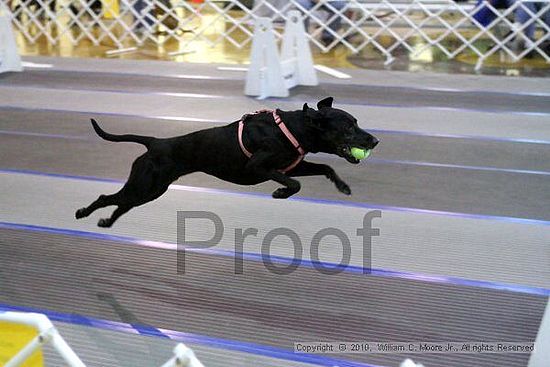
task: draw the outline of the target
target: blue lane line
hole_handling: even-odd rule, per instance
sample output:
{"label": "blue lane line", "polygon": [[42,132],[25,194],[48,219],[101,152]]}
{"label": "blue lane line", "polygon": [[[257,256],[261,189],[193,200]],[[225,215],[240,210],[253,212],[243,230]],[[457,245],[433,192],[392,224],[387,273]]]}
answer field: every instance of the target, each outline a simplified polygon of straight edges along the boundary
{"label": "blue lane line", "polygon": [[30,170],[8,169],[0,169],[0,173],[6,173],[23,174],[50,177],[62,178],[78,180],[87,181],[91,181],[111,183],[124,183],[124,181],[117,179],[104,178],[88,176],[82,176],[52,173],[42,172]]}
{"label": "blue lane line", "polygon": [[[45,87],[41,85],[26,85],[22,86],[17,85],[13,86],[10,86],[10,88],[19,89],[28,89],[30,88],[37,89],[37,88],[42,89],[62,91],[64,90],[71,91],[98,92],[103,93],[126,94],[135,95],[149,95],[168,96],[188,98],[205,99],[238,99],[242,97],[217,95],[213,95],[197,93],[173,92],[155,92],[128,90],[121,91],[117,90],[109,89],[96,89],[92,88],[88,89],[67,87],[61,88],[54,87],[54,88],[49,87]],[[0,84],[0,88],[4,85]]]}
{"label": "blue lane line", "polygon": [[46,112],[55,113],[73,113],[81,115],[86,115],[87,117],[100,116],[106,116],[138,118],[161,120],[184,122],[195,122],[225,125],[231,122],[227,120],[220,120],[197,118],[181,116],[157,116],[137,114],[113,112],[86,111],[62,109],[27,107],[18,107],[7,105],[0,105],[0,110],[21,111]]}
{"label": "blue lane line", "polygon": [[[230,122],[211,119],[203,119],[180,116],[153,116],[125,113],[103,112],[85,111],[57,109],[21,107],[17,107],[6,105],[0,105],[0,110],[28,111],[45,112],[67,112],[84,115],[93,116],[121,116],[133,118],[142,118],[160,120],[186,122],[193,122],[206,123],[218,125],[224,125]],[[408,131],[372,129],[367,130],[374,133],[379,133],[408,136],[437,137],[455,139],[467,139],[485,141],[540,144],[550,145],[550,140],[545,140],[514,138],[505,138],[485,136],[447,134],[427,133]]]}
{"label": "blue lane line", "polygon": [[[285,200],[308,203],[359,208],[371,210],[375,209],[399,212],[406,212],[418,214],[427,214],[454,217],[481,220],[489,220],[513,223],[535,225],[550,226],[550,221],[535,219],[475,214],[443,211],[404,207],[399,207],[359,202],[345,201],[303,197],[292,197]],[[15,174],[21,174],[87,181],[123,184],[126,181],[115,179],[50,173],[29,170],[11,169],[0,169],[0,173]],[[272,200],[271,195],[267,194],[251,192],[243,192],[220,189],[197,187],[172,184],[169,189],[174,190],[207,193],[212,194],[259,198]]]}
{"label": "blue lane line", "polygon": [[516,138],[495,137],[470,135],[450,134],[428,133],[409,131],[390,130],[378,129],[369,129],[367,130],[373,133],[378,133],[392,135],[411,136],[415,136],[433,138],[444,138],[455,139],[474,140],[492,142],[518,143],[537,144],[550,145],[550,141],[546,140]]}
{"label": "blue lane line", "polygon": [[[315,268],[339,269],[343,272],[366,276],[372,276],[401,279],[431,283],[480,288],[548,297],[550,296],[550,289],[535,287],[501,283],[497,282],[475,280],[446,276],[420,274],[374,268],[365,268],[361,266],[333,264],[333,263],[300,259],[300,266]],[[177,244],[144,240],[125,236],[113,235],[84,231],[5,222],[0,222],[0,229],[18,230],[78,237],[87,239],[107,241],[160,249],[177,250]],[[196,253],[235,258],[240,255],[245,260],[257,262],[262,262],[267,259],[274,263],[287,265],[296,259],[287,257],[270,255],[265,257],[261,254],[255,253],[241,253],[228,250],[210,249],[186,248],[185,251]]]}
{"label": "blue lane line", "polygon": [[86,137],[82,136],[73,136],[57,134],[51,134],[31,132],[22,131],[4,130],[0,130],[0,135],[28,136],[46,138],[53,138],[69,140],[80,140],[85,141],[85,140],[89,141],[90,139]]}
{"label": "blue lane line", "polygon": [[[69,69],[59,69],[65,66],[58,68],[54,64],[53,68],[44,69],[40,68],[34,68],[31,66],[27,67],[30,69],[36,69],[32,72],[44,71],[62,73],[70,72],[79,74],[80,73],[102,74],[119,76],[140,77],[151,77],[173,79],[215,80],[230,81],[243,81],[243,78],[238,77],[216,76],[185,74],[162,74],[121,72],[97,70],[84,70],[72,69],[68,65]],[[51,62],[47,63],[51,65]]]}
{"label": "blue lane line", "polygon": [[[410,131],[384,130],[382,129],[363,129],[366,131],[377,134],[382,134],[404,136],[414,136],[430,138],[441,138],[484,141],[491,142],[518,143],[550,145],[550,141],[531,139],[501,138],[470,135],[446,134],[426,133]],[[153,116],[144,116],[127,114],[105,113],[102,112],[97,115],[123,116],[139,118],[148,118],[155,119],[172,120],[184,122],[200,122],[216,124],[225,124],[226,122],[214,120],[184,118],[186,117],[177,118]],[[12,130],[0,130],[0,134],[13,135],[48,137],[66,139],[92,140],[82,136],[73,136],[54,134],[46,134]],[[92,113],[77,111],[68,111],[80,114],[90,114]],[[61,110],[55,110],[41,109],[47,112],[58,112]],[[0,106],[0,109],[7,109]],[[20,108],[12,108],[18,110]]]}
{"label": "blue lane line", "polygon": [[[523,170],[493,167],[473,166],[450,164],[428,162],[416,161],[393,160],[377,158],[372,158],[368,160],[370,164],[377,164],[406,165],[428,167],[457,169],[483,171],[499,172],[519,174],[546,175],[550,175],[550,172],[544,171]],[[79,136],[71,136],[55,134],[48,134],[18,131],[0,130],[0,135],[27,136],[49,138],[55,138],[67,140],[94,141],[90,138]],[[328,154],[321,154],[322,158],[327,158],[331,160],[335,160],[339,158]]]}
{"label": "blue lane line", "polygon": [[518,174],[543,175],[550,175],[550,172],[546,171],[523,170],[517,169],[500,168],[496,167],[474,166],[463,165],[449,164],[428,162],[414,161],[392,160],[377,158],[371,158],[369,161],[373,163],[399,165],[408,165],[425,167],[444,168],[459,169],[466,170],[483,171],[498,172]]}
{"label": "blue lane line", "polygon": [[134,324],[129,324],[120,322],[105,320],[74,314],[66,314],[48,310],[44,310],[30,307],[0,304],[0,312],[14,311],[15,312],[27,312],[40,313],[46,315],[51,321],[91,327],[107,330],[133,334],[138,333],[143,336],[167,338],[178,342],[201,345],[214,348],[258,355],[271,358],[318,365],[329,367],[381,367],[368,364],[332,358],[320,355],[295,353],[285,349],[239,341],[219,338],[196,334],[160,329],[150,326]]}
{"label": "blue lane line", "polygon": [[360,86],[374,87],[383,88],[402,90],[425,91],[433,91],[437,92],[450,93],[461,94],[470,96],[473,94],[500,95],[505,96],[518,96],[541,97],[550,97],[550,93],[540,92],[513,92],[493,91],[489,90],[467,89],[461,89],[438,87],[416,87],[408,86],[386,85],[364,84],[360,84]]}

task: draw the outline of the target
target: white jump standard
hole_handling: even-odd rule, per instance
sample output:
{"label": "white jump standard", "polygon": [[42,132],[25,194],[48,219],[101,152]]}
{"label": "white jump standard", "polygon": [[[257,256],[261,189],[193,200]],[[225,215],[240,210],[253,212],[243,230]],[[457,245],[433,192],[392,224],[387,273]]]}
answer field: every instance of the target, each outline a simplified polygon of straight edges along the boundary
{"label": "white jump standard", "polygon": [[10,17],[6,15],[0,15],[0,73],[7,72],[18,72],[23,71],[23,68],[20,57],[18,53],[16,45]]}
{"label": "white jump standard", "polygon": [[288,97],[290,88],[298,85],[315,86],[319,84],[313,63],[311,51],[300,11],[289,11],[281,48],[281,56],[279,53],[271,19],[267,18],[260,18],[256,19],[252,48],[245,89],[245,94],[261,98],[274,97]]}

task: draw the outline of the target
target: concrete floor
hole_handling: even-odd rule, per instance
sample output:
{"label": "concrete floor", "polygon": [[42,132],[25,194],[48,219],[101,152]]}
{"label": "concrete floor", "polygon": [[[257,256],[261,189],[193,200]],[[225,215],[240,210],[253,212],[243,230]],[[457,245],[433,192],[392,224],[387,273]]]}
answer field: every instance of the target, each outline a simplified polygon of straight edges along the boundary
{"label": "concrete floor", "polygon": [[[354,77],[346,83],[325,75],[319,88],[297,88],[288,99],[258,100],[242,96],[244,74],[217,70],[216,65],[178,64],[159,62],[26,58],[28,62],[54,65],[47,69],[29,69],[21,74],[0,74],[0,192],[4,193],[0,207],[0,304],[36,309],[198,335],[194,347],[207,366],[278,365],[276,354],[291,366],[307,362],[293,358],[292,345],[298,341],[441,341],[484,340],[533,341],[550,291],[550,217],[547,208],[550,197],[550,87],[545,79],[465,76],[346,70]],[[321,154],[310,159],[330,164],[352,188],[352,197],[341,196],[327,179],[315,177],[300,179],[303,189],[294,200],[276,201],[268,196],[278,185],[268,183],[252,187],[235,186],[198,173],[179,179],[163,198],[127,213],[110,231],[95,227],[97,220],[111,211],[107,208],[79,222],[73,219],[74,210],[92,201],[100,194],[117,191],[141,147],[103,142],[90,130],[89,117],[97,118],[107,131],[172,136],[237,120],[242,114],[263,108],[297,109],[306,101],[313,105],[323,96],[334,95],[337,106],[357,116],[361,126],[381,138],[380,146],[366,162],[354,167],[336,157]],[[132,344],[125,333],[86,327],[68,317],[59,323],[92,366],[131,366],[159,364],[172,344],[154,337],[132,336],[141,343],[137,353],[151,354],[147,350],[163,351],[151,359],[126,359]],[[218,214],[226,227],[220,243],[209,250],[189,250],[185,275],[177,274],[177,210],[205,210]],[[261,239],[276,226],[293,229],[303,241],[303,262],[296,272],[286,276],[272,274],[261,264]],[[337,227],[350,237],[349,268],[337,275],[321,274],[312,267],[310,253],[313,234],[325,227]],[[411,356],[426,366],[526,366],[528,354],[427,354]],[[318,365],[369,365],[396,366],[410,354],[346,354],[308,361]],[[361,274],[366,259],[361,238],[355,235],[366,212],[381,208],[383,217],[372,222],[380,231],[367,258],[376,271],[369,275]],[[245,242],[244,274],[235,274],[233,254],[235,229],[258,227],[258,236]],[[297,256],[287,240],[276,239],[271,250],[279,266]],[[328,240],[321,245],[321,260],[334,265],[342,256],[341,245]],[[193,226],[188,234],[194,238],[207,238],[212,230],[207,226]],[[245,347],[223,355],[231,342]],[[277,351],[266,356],[265,347]]]}

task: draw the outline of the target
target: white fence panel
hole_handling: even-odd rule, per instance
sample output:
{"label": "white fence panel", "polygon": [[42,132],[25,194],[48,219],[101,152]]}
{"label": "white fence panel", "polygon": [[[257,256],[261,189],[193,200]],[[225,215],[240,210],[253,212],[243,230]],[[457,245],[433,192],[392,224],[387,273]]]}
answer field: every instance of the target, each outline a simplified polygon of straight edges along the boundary
{"label": "white fence panel", "polygon": [[[64,41],[74,45],[84,42],[107,45],[115,49],[122,49],[150,44],[158,46],[175,41],[181,54],[195,44],[213,46],[226,41],[237,48],[250,47],[253,34],[253,24],[258,17],[270,17],[276,25],[285,23],[289,10],[298,9],[305,15],[308,36],[314,46],[325,52],[338,47],[344,47],[356,53],[368,47],[378,51],[391,64],[397,52],[405,51],[417,56],[429,48],[437,50],[451,60],[462,54],[473,55],[478,61],[478,66],[494,55],[505,61],[515,62],[527,57],[539,57],[550,63],[550,0],[499,0],[509,6],[497,9],[493,0],[458,2],[451,0],[348,0],[344,1],[326,0],[255,0],[200,1],[178,0],[0,0],[11,15],[13,24],[28,43],[44,42],[54,45]],[[282,38],[282,27],[275,26],[276,38]]]}

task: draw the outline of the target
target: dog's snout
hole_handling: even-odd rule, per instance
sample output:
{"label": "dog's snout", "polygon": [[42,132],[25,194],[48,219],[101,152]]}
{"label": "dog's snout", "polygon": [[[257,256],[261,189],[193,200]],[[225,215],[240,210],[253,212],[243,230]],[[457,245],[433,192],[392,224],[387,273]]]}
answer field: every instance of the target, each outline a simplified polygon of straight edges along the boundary
{"label": "dog's snout", "polygon": [[372,142],[372,148],[376,147],[379,143],[379,140],[375,137],[373,137]]}

